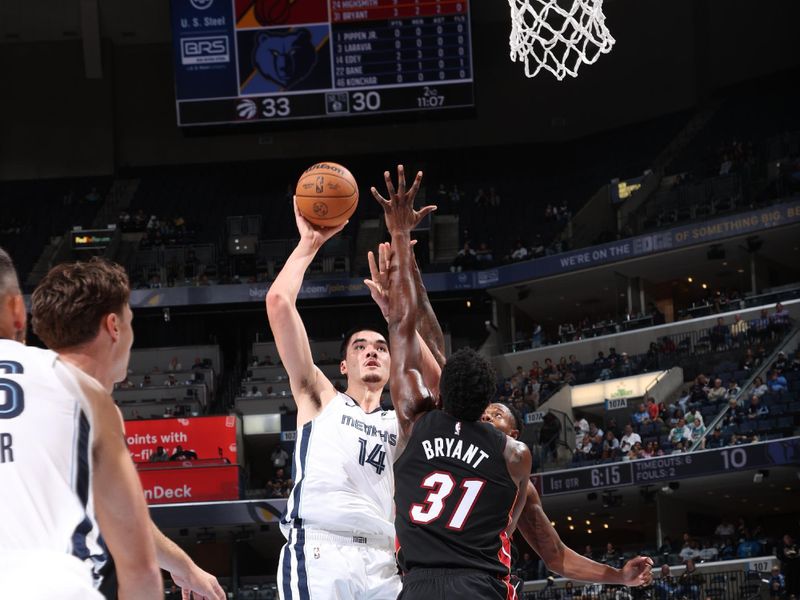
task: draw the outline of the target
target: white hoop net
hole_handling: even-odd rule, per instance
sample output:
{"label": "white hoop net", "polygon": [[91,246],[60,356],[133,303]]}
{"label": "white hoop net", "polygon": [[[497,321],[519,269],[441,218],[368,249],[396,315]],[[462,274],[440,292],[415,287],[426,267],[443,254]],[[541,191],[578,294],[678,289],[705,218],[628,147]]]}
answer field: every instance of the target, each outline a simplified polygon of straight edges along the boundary
{"label": "white hoop net", "polygon": [[566,10],[558,5],[558,0],[508,0],[511,10],[512,27],[510,37],[510,57],[512,61],[524,62],[526,77],[534,77],[543,68],[551,72],[560,81],[567,75],[577,78],[577,72],[582,63],[593,64],[601,54],[608,53],[615,42],[605,24],[605,16],[602,10],[603,0],[573,0],[570,9]]}

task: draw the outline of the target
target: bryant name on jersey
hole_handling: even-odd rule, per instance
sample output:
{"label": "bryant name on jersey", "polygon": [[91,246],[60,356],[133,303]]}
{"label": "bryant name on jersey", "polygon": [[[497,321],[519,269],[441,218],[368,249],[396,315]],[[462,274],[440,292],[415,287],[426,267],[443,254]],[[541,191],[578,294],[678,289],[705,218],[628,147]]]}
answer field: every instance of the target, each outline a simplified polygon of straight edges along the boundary
{"label": "bryant name on jersey", "polygon": [[460,460],[476,469],[480,463],[485,459],[489,458],[489,454],[474,444],[469,443],[465,449],[462,440],[449,437],[436,437],[431,440],[422,440],[421,445],[426,457],[429,461],[435,458],[444,457]]}

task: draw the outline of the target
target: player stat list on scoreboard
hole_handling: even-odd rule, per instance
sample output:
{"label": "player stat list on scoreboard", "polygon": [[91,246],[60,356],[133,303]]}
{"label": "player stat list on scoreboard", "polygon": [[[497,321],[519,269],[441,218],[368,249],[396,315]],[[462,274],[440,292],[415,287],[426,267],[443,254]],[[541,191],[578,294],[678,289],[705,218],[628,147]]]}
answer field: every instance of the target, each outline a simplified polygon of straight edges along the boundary
{"label": "player stat list on scoreboard", "polygon": [[186,126],[352,116],[357,115],[473,106],[473,80],[468,0],[172,0],[172,19],[178,125]]}

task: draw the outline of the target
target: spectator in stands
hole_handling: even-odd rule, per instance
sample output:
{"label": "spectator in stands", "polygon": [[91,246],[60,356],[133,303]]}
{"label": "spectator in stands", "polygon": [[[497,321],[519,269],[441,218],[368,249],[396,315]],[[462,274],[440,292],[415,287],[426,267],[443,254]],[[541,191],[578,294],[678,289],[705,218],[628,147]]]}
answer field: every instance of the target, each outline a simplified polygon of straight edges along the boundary
{"label": "spectator in stands", "polygon": [[741,391],[741,389],[735,379],[728,382],[728,387],[726,391],[724,400],[728,401],[732,398],[736,398]]}
{"label": "spectator in stands", "polygon": [[782,539],[782,543],[778,545],[777,557],[781,562],[782,570],[785,576],[787,594],[793,594],[800,595],[800,548],[791,535],[785,534]]}
{"label": "spectator in stands", "polygon": [[166,462],[170,460],[170,456],[165,450],[163,446],[157,446],[155,453],[151,454],[149,462],[153,463],[160,462]]}
{"label": "spectator in stands", "polygon": [[459,250],[450,268],[451,272],[461,272],[465,270],[475,270],[477,267],[477,256],[475,251],[471,247],[469,241],[465,241],[461,250]]}
{"label": "spectator in stands", "polygon": [[737,558],[742,559],[755,557],[761,555],[761,544],[757,541],[753,539],[749,531],[745,531],[744,535],[740,540],[736,552]]}
{"label": "spectator in stands", "polygon": [[615,547],[612,542],[608,542],[606,546],[606,550],[601,559],[600,562],[616,568],[619,564],[621,562],[621,558],[620,554]]}
{"label": "spectator in stands", "polygon": [[692,386],[689,391],[689,395],[688,404],[705,404],[707,401],[707,393],[708,389],[707,384],[707,380],[703,374],[699,374],[696,378]]}
{"label": "spectator in stands", "polygon": [[732,560],[735,556],[735,548],[732,540],[730,537],[726,537],[722,542],[719,549],[720,560]]}
{"label": "spectator in stands", "polygon": [[477,250],[475,253],[475,257],[478,264],[482,268],[489,266],[494,260],[492,251],[486,242],[480,242]]}
{"label": "spectator in stands", "polygon": [[770,598],[785,598],[786,584],[785,577],[781,572],[779,565],[774,565],[771,570],[770,577],[768,581],[770,596]]}
{"label": "spectator in stands", "polygon": [[725,445],[725,441],[721,434],[721,428],[718,426],[716,426],[712,433],[708,438],[706,442],[705,448],[710,449],[723,447]]}
{"label": "spectator in stands", "polygon": [[292,485],[292,480],[286,478],[284,469],[280,468],[275,471],[274,475],[268,482],[268,488],[272,495],[272,497],[288,497]]}
{"label": "spectator in stands", "polygon": [[707,540],[705,540],[699,553],[699,559],[703,562],[712,562],[718,560],[719,552],[717,548]]}
{"label": "spectator in stands", "polygon": [[730,331],[728,327],[725,323],[723,317],[718,317],[716,324],[710,329],[710,339],[714,350],[721,351],[727,348],[729,344]]}
{"label": "spectator in stands", "polygon": [[740,364],[740,370],[743,370],[747,372],[754,370],[757,366],[753,352],[751,348],[747,348],[744,356]]}
{"label": "spectator in stands", "polygon": [[171,461],[177,461],[196,460],[198,457],[194,451],[185,449],[180,445],[177,445],[175,451],[170,458]]}
{"label": "spectator in stands", "polygon": [[648,420],[652,422],[656,422],[661,421],[660,412],[660,408],[656,403],[654,398],[649,395],[645,397],[645,408],[648,415]]}
{"label": "spectator in stands", "polygon": [[632,375],[633,373],[634,366],[629,357],[627,352],[621,352],[620,359],[617,366],[620,375],[626,377]]}
{"label": "spectator in stands", "polygon": [[245,396],[250,398],[263,397],[263,395],[259,388],[255,385],[254,385],[246,392]]}
{"label": "spectator in stands", "polygon": [[699,557],[700,551],[697,541],[688,537],[685,533],[684,538],[684,544],[679,554],[681,560],[685,563],[689,560],[693,560]]}
{"label": "spectator in stands", "polygon": [[274,446],[270,456],[270,459],[273,469],[282,469],[286,467],[289,461],[289,455],[283,447],[279,443]]}
{"label": "spectator in stands", "polygon": [[145,374],[142,381],[140,385],[140,387],[147,387],[151,385],[152,385],[152,383],[151,378],[149,374]]}
{"label": "spectator in stands", "polygon": [[782,374],[788,371],[790,364],[786,355],[784,351],[780,351],[775,361],[771,366],[771,370],[780,372]]}
{"label": "spectator in stands", "polygon": [[678,593],[686,596],[692,600],[699,600],[700,596],[700,591],[703,581],[702,576],[697,572],[693,559],[686,560],[686,569],[680,576],[678,582]]}
{"label": "spectator in stands", "polygon": [[719,378],[715,378],[712,387],[708,390],[707,397],[709,402],[715,403],[724,399],[727,393],[726,388],[722,385],[723,381]]}
{"label": "spectator in stands", "polygon": [[754,395],[752,395],[746,411],[746,415],[749,420],[755,420],[761,417],[769,414],[769,407],[761,403],[761,397]]}
{"label": "spectator in stands", "polygon": [[762,378],[759,376],[754,379],[753,385],[752,394],[760,397],[764,395],[769,389],[767,385],[764,383]]}
{"label": "spectator in stands", "polygon": [[677,584],[671,573],[669,565],[665,563],[661,565],[659,576],[654,582],[653,586],[656,593],[656,600],[669,600],[673,598],[677,588]]}
{"label": "spectator in stands", "polygon": [[705,438],[706,428],[701,419],[699,418],[695,418],[692,423],[690,427],[691,432],[690,435],[690,440],[692,444],[700,442],[700,448],[705,448]]}
{"label": "spectator in stands", "polygon": [[728,517],[723,517],[721,521],[717,526],[714,531],[714,535],[721,538],[726,538],[732,536],[736,533],[735,527]]}
{"label": "spectator in stands", "polygon": [[800,351],[795,353],[795,356],[788,368],[788,371],[792,372],[796,372],[800,371]]}
{"label": "spectator in stands", "polygon": [[750,326],[751,338],[763,341],[769,338],[771,333],[770,322],[770,318],[767,309],[762,309],[759,317],[751,321]]}
{"label": "spectator in stands", "polygon": [[770,391],[774,393],[780,393],[784,392],[788,390],[788,384],[786,379],[778,370],[772,370],[769,376],[768,386]]}
{"label": "spectator in stands", "polygon": [[588,433],[584,433],[581,443],[577,447],[575,453],[575,462],[583,462],[596,460],[598,457],[596,446]]}
{"label": "spectator in stands", "polygon": [[603,593],[604,587],[602,584],[586,584],[582,590],[581,600],[599,600],[603,597]]}
{"label": "spectator in stands", "polygon": [[561,424],[558,418],[553,413],[549,412],[543,416],[543,424],[540,433],[539,442],[543,449],[545,455],[544,458],[546,461],[549,456],[552,460],[556,460],[558,443],[560,436],[561,428]]}
{"label": "spectator in stands", "polygon": [[691,432],[687,426],[685,419],[681,418],[676,425],[676,426],[671,429],[668,435],[670,443],[676,445],[691,438]]}
{"label": "spectator in stands", "polygon": [[529,257],[529,253],[527,248],[523,245],[522,241],[518,239],[515,243],[512,251],[510,254],[510,260],[516,262],[527,260]]}
{"label": "spectator in stands", "polygon": [[177,381],[175,375],[173,374],[169,374],[166,380],[164,380],[163,384],[164,386],[173,387],[177,385]]}
{"label": "spectator in stands", "polygon": [[574,590],[574,585],[572,581],[567,581],[561,595],[561,600],[576,600],[580,597],[578,593]]}
{"label": "spectator in stands", "polygon": [[650,417],[644,403],[639,403],[636,411],[631,415],[631,419],[632,423],[638,431],[642,426],[650,422]]}
{"label": "spectator in stands", "polygon": [[662,541],[661,545],[658,549],[658,553],[664,555],[665,559],[667,555],[672,554],[674,550],[670,536],[665,536]]}
{"label": "spectator in stands", "polygon": [[516,569],[518,573],[518,577],[524,581],[535,579],[538,569],[538,562],[530,552],[525,552],[519,562]]}
{"label": "spectator in stands", "polygon": [[205,367],[204,363],[200,357],[195,357],[191,368],[194,370],[204,369]]}
{"label": "spectator in stands", "polygon": [[178,372],[182,370],[182,366],[177,356],[173,356],[170,360],[167,369],[168,372]]}
{"label": "spectator in stands", "polygon": [[782,336],[791,328],[791,318],[787,309],[783,307],[782,303],[778,302],[775,307],[775,311],[770,318],[770,328],[776,336]]}
{"label": "spectator in stands", "polygon": [[639,434],[634,432],[631,424],[625,424],[625,432],[620,441],[620,452],[624,454],[628,454],[636,442],[641,443],[641,438]]}
{"label": "spectator in stands", "polygon": [[642,458],[646,458],[643,447],[641,442],[635,442],[628,454],[626,458],[629,460],[634,460]]}
{"label": "spectator in stands", "polygon": [[620,454],[620,445],[612,430],[606,431],[602,446],[602,459],[612,459],[617,458]]}
{"label": "spectator in stands", "polygon": [[591,439],[593,443],[597,444],[598,446],[602,444],[604,432],[593,422],[589,426],[589,434]]}
{"label": "spectator in stands", "polygon": [[734,345],[738,347],[747,341],[749,325],[748,325],[747,321],[743,320],[739,314],[734,315],[734,323],[731,325],[730,330],[731,338]]}

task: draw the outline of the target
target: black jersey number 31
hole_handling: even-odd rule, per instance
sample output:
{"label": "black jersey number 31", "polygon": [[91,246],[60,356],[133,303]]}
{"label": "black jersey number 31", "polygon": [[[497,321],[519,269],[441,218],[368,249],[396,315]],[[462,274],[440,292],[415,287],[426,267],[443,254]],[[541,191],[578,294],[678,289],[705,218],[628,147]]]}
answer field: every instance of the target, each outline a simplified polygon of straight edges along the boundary
{"label": "black jersey number 31", "polygon": [[[24,394],[20,385],[16,382],[10,379],[0,377],[0,419],[10,419],[18,416],[24,411]],[[0,361],[0,372],[7,374],[18,374],[23,373],[23,368],[21,364],[13,361]]]}

